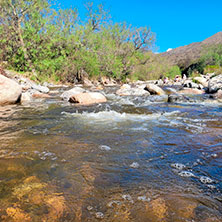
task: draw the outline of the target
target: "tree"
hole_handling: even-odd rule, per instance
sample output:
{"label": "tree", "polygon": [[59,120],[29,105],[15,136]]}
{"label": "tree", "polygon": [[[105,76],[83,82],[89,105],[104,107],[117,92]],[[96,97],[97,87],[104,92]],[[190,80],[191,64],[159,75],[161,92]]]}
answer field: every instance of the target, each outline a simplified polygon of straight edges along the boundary
{"label": "tree", "polygon": [[[28,37],[28,31],[32,30],[33,34],[37,35],[41,30],[44,25],[43,23],[44,17],[43,15],[49,7],[49,4],[47,0],[2,0],[0,4],[0,23],[2,27],[1,34],[1,38],[4,39],[4,43],[10,48],[11,54],[10,56],[14,57],[19,54],[24,57],[24,63],[27,63],[27,65],[34,73],[34,68],[28,48],[28,45],[32,45],[32,42],[28,42],[26,41]],[[32,38],[28,38],[31,41],[34,36],[32,34]]]}

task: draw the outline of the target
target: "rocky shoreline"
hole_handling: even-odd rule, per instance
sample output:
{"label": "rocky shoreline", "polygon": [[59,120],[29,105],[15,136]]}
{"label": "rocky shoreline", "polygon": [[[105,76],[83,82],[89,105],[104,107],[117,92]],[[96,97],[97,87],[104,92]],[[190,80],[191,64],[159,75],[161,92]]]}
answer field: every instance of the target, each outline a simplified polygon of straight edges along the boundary
{"label": "rocky shoreline", "polygon": [[77,103],[81,105],[91,105],[91,104],[107,102],[107,99],[103,93],[104,87],[110,87],[115,86],[117,89],[115,93],[120,96],[151,96],[156,95],[164,97],[167,102],[172,102],[189,101],[189,97],[195,95],[204,95],[208,99],[219,102],[222,102],[222,74],[218,75],[214,75],[214,73],[210,73],[206,75],[202,75],[194,78],[181,78],[178,76],[173,80],[164,79],[164,81],[160,79],[161,80],[142,81],[130,82],[126,84],[117,84],[114,80],[104,77],[99,81],[95,81],[93,82],[88,79],[84,79],[82,84],[72,86],[68,85],[56,85],[48,83],[44,83],[43,85],[38,84],[31,80],[11,71],[1,69],[0,80],[0,105],[16,104],[17,103],[23,104],[28,102],[35,101],[35,99],[43,99],[50,98],[55,93],[59,93],[55,88],[72,88],[67,90],[60,95],[60,98],[71,103]]}

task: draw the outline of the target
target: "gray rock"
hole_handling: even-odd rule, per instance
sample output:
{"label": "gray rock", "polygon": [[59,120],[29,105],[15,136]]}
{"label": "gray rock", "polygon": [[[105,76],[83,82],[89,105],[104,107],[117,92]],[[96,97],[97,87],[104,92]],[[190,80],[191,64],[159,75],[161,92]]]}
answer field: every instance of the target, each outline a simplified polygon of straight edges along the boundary
{"label": "gray rock", "polygon": [[219,75],[218,75],[210,79],[208,83],[208,87],[209,93],[214,93],[216,92],[220,89],[222,89],[222,74],[221,74]]}
{"label": "gray rock", "polygon": [[45,86],[38,85],[34,83],[33,83],[31,87],[31,88],[43,93],[48,93],[49,92],[49,88]]}

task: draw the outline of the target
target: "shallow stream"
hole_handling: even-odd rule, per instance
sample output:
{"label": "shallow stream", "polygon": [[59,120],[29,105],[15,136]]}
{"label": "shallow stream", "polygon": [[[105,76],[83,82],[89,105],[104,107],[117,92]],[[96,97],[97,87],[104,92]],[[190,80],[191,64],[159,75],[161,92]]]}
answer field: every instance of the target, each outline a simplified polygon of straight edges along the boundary
{"label": "shallow stream", "polygon": [[49,99],[22,105],[2,107],[0,113],[0,221],[100,221],[165,222],[222,222],[222,104],[199,98],[195,102],[167,103],[166,99],[157,96],[147,97],[122,97],[115,95],[113,88],[106,88],[103,93],[109,98],[107,103],[85,107],[71,104],[60,100],[59,93]]}

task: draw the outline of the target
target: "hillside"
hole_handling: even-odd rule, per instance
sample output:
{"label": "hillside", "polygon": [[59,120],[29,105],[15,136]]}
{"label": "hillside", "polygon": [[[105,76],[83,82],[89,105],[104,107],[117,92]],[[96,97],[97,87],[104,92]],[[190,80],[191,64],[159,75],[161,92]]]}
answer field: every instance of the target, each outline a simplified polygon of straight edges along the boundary
{"label": "hillside", "polygon": [[206,39],[201,42],[197,42],[184,46],[173,49],[170,51],[162,53],[161,55],[165,57],[169,60],[169,62],[175,65],[179,65],[181,67],[187,67],[193,63],[193,61],[194,61],[199,58],[204,47],[217,44],[222,44],[222,31]]}

